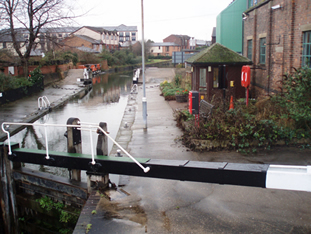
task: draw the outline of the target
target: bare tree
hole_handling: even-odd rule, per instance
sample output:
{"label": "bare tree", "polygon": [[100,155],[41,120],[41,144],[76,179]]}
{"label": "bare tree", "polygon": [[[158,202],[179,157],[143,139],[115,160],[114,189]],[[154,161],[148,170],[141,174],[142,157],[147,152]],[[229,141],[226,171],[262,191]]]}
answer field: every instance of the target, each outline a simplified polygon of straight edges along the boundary
{"label": "bare tree", "polygon": [[[61,24],[71,20],[76,17],[71,11],[69,6],[66,6],[65,0],[0,0],[0,21],[3,26],[1,28],[6,28],[5,32],[11,36],[14,49],[19,57],[24,70],[24,75],[27,76],[28,74],[29,60],[31,51],[42,37],[40,34],[46,27],[60,26]],[[21,43],[21,35],[25,35],[29,35]]]}

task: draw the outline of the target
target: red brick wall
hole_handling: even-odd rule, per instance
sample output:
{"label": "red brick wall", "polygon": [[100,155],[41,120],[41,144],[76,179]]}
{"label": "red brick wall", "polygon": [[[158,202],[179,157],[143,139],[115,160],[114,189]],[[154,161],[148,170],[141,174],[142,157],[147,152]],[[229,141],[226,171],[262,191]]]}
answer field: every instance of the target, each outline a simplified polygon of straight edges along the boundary
{"label": "red brick wall", "polygon": [[[247,56],[247,41],[251,36],[253,40],[253,48],[252,52],[253,56],[252,60],[254,64],[252,67],[252,95],[257,97],[263,95],[272,93],[279,90],[280,85],[280,81],[285,73],[294,71],[292,67],[301,67],[302,44],[303,26],[306,25],[311,24],[311,5],[309,0],[274,0],[272,1],[268,1],[249,12],[246,20],[244,20],[244,56]],[[259,45],[260,35],[262,35],[266,33],[266,63],[263,65],[259,64]],[[272,10],[271,7],[279,4],[283,6],[279,9]]]}

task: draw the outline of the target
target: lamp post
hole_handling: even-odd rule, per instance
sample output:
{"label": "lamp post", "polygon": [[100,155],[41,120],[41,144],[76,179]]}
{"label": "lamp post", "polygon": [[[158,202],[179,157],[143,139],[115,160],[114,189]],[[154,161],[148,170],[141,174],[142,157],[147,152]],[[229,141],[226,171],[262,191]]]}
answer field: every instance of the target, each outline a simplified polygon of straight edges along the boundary
{"label": "lamp post", "polygon": [[142,24],[142,66],[143,84],[143,94],[142,103],[143,113],[144,129],[147,129],[147,101],[146,97],[145,80],[145,53],[144,36],[144,19],[143,4],[143,0],[141,0],[141,6]]}

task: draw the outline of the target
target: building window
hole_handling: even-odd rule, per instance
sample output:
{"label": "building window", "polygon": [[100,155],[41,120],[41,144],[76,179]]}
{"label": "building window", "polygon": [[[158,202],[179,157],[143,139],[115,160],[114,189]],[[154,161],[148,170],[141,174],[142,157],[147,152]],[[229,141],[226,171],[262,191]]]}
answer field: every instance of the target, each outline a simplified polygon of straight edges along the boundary
{"label": "building window", "polygon": [[261,64],[265,64],[266,58],[266,38],[260,38],[260,42],[259,55],[260,55],[259,62]]}
{"label": "building window", "polygon": [[6,42],[3,42],[3,48],[7,48]]}
{"label": "building window", "polygon": [[132,37],[132,41],[136,41],[136,37]]}
{"label": "building window", "polygon": [[166,52],[170,51],[169,50],[169,46],[166,46]]}
{"label": "building window", "polygon": [[253,0],[248,0],[248,8],[252,7],[253,5]]}
{"label": "building window", "polygon": [[200,72],[200,87],[201,87],[205,89],[206,89],[206,71],[205,67],[203,70],[201,67]]}
{"label": "building window", "polygon": [[129,31],[128,33],[127,31],[125,34],[126,37],[129,37],[130,35]]}
{"label": "building window", "polygon": [[134,32],[132,32],[132,36],[136,36],[136,33]]}
{"label": "building window", "polygon": [[252,40],[248,40],[247,43],[247,56],[251,61],[252,59]]}
{"label": "building window", "polygon": [[306,66],[310,68],[311,68],[311,31],[307,31],[303,33],[303,45],[302,62],[302,66]]}
{"label": "building window", "polygon": [[215,67],[213,69],[213,88],[218,88],[219,86],[219,69]]}

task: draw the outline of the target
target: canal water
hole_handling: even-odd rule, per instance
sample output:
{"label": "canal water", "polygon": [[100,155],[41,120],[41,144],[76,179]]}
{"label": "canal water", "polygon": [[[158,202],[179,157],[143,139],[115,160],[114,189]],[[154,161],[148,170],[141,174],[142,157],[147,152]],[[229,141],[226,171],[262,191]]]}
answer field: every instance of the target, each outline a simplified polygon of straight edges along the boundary
{"label": "canal water", "polygon": [[[107,122],[108,131],[110,136],[115,140],[120,125],[132,86],[132,72],[119,74],[101,74],[93,78],[93,88],[88,94],[81,99],[73,99],[63,106],[54,110],[48,114],[36,121],[36,123],[59,124],[66,124],[68,119],[74,117],[79,118],[81,122],[96,123],[103,122]],[[44,127],[37,126],[28,127],[18,133],[12,137],[12,141],[20,143],[21,147],[35,149],[46,149]],[[64,135],[66,127],[48,127],[47,132],[49,143],[48,147],[50,151],[67,152],[67,139]],[[58,176],[69,177],[69,173],[67,169],[30,164],[24,164],[25,167],[45,172],[48,172]],[[93,132],[93,146],[90,145],[90,135],[89,131],[82,131],[82,153],[87,154],[91,154],[91,146],[96,151],[97,134]],[[109,139],[108,144],[108,153],[112,148],[113,144]],[[81,172],[82,181],[86,182],[86,174]]]}

